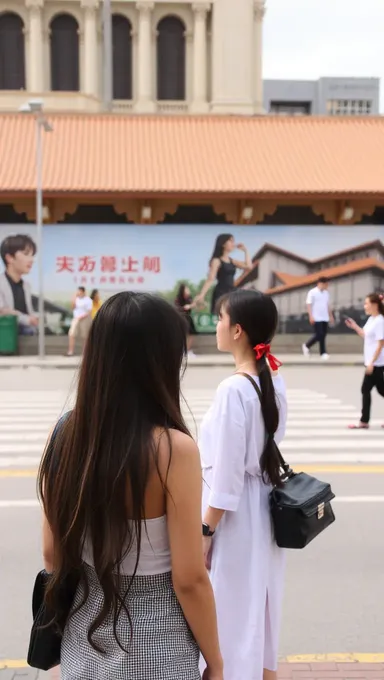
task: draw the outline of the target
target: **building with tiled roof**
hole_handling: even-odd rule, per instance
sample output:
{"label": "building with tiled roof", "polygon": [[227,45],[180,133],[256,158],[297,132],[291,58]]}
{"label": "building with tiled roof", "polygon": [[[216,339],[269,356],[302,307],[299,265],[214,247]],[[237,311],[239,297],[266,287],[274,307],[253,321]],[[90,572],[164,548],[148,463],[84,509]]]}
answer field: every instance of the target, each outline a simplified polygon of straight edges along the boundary
{"label": "building with tiled roof", "polygon": [[254,255],[252,270],[238,279],[236,286],[260,290],[273,296],[282,319],[302,315],[305,311],[305,302],[306,294],[311,287],[315,286],[320,276],[328,278],[331,297],[335,311],[343,308],[360,307],[367,292],[384,289],[384,244],[377,240],[346,249],[315,260],[308,260],[272,244],[266,244]]}
{"label": "building with tiled roof", "polygon": [[[117,213],[124,213],[129,221],[162,221],[165,213],[174,214],[180,205],[211,204],[217,214],[234,223],[259,223],[282,206],[309,207],[312,215],[319,215],[318,223],[358,223],[364,215],[371,215],[377,206],[384,205],[384,118],[298,118],[202,116],[198,117],[118,116],[97,114],[51,114],[48,119],[55,131],[44,136],[43,186],[46,203],[53,221],[62,220],[64,214],[74,212],[79,204],[112,203]],[[18,212],[24,212],[33,220],[34,214],[36,180],[34,122],[30,116],[18,114],[1,114],[0,119],[0,203],[12,203]],[[143,207],[149,207],[149,217],[143,217]]]}

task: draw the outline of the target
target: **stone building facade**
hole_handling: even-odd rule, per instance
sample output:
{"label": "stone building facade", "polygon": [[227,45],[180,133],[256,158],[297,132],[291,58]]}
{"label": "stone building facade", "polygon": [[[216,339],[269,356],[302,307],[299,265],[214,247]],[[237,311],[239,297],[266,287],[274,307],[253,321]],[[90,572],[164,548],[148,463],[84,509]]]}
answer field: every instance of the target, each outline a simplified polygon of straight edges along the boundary
{"label": "stone building facade", "polygon": [[[154,0],[124,1],[111,0],[112,41],[113,45],[112,68],[113,111],[127,113],[185,113],[260,114],[263,109],[262,74],[262,27],[266,0],[158,1]],[[47,111],[96,112],[102,110],[103,84],[103,0],[0,0],[0,111],[15,111],[29,98],[42,97]]]}

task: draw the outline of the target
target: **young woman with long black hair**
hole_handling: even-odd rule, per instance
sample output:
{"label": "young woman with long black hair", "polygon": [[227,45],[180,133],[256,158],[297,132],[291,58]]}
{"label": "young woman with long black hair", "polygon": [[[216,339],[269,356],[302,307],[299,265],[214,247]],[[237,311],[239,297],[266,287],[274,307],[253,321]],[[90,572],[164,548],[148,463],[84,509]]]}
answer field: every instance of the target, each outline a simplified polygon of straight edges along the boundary
{"label": "young woman with long black hair", "polygon": [[[224,680],[277,680],[278,644],[283,591],[285,554],[274,542],[269,505],[271,485],[280,485],[280,462],[272,439],[279,443],[284,437],[287,411],[284,380],[277,371],[280,364],[270,353],[270,344],[276,330],[279,315],[271,297],[252,291],[240,290],[231,293],[221,300],[217,336],[218,350],[233,353],[237,372],[222,382],[217,391],[213,405],[203,421],[199,443],[205,484],[203,494],[204,551],[215,596],[218,618],[220,643],[224,661]],[[261,390],[261,403],[255,388],[243,373],[252,377]]]}
{"label": "young woman with long black hair", "polygon": [[365,300],[364,307],[365,313],[369,317],[364,327],[360,327],[354,320],[350,318],[346,320],[346,325],[357,333],[364,341],[364,356],[365,374],[361,388],[362,396],[362,411],[360,422],[356,425],[350,425],[348,429],[368,429],[369,425],[371,409],[371,391],[375,387],[380,395],[384,398],[384,307],[383,296],[377,293],[374,293],[367,296]]}
{"label": "young woman with long black hair", "polygon": [[199,649],[205,660],[204,680],[223,680],[222,661],[219,648],[214,600],[203,558],[201,512],[201,468],[198,450],[187,429],[180,410],[180,374],[186,350],[185,321],[173,306],[161,299],[145,294],[125,292],[112,297],[103,304],[95,318],[90,332],[81,369],[76,403],[73,410],[60,422],[57,435],[47,449],[39,474],[39,486],[45,514],[43,542],[46,568],[51,574],[46,602],[60,615],[60,585],[67,574],[76,573],[80,579],[72,611],[66,624],[61,647],[61,680],[200,680]]}
{"label": "young woman with long black hair", "polygon": [[[217,237],[209,265],[209,270],[208,277],[195,301],[199,304],[204,303],[205,296],[216,281],[216,285],[212,295],[211,306],[211,314],[217,314],[217,303],[220,298],[234,289],[234,279],[237,269],[246,271],[252,269],[252,263],[247,248],[242,244],[236,244],[233,235],[229,234],[221,234]],[[229,255],[236,249],[241,250],[244,254],[244,261],[233,259]]]}
{"label": "young woman with long black hair", "polygon": [[181,283],[175,300],[175,304],[180,311],[184,314],[188,325],[187,347],[189,356],[195,356],[192,350],[193,338],[196,334],[196,330],[192,315],[192,310],[196,307],[196,303],[193,301],[190,290],[185,283]]}

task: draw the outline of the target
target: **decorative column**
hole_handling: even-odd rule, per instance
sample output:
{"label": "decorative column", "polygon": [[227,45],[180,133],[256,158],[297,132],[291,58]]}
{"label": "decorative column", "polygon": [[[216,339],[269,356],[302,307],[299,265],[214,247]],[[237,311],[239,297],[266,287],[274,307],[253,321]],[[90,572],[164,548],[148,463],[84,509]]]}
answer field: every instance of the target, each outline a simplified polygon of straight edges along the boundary
{"label": "decorative column", "polygon": [[262,67],[263,47],[263,21],[266,9],[265,4],[265,0],[255,0],[254,5],[254,89],[254,113],[260,115],[265,113],[264,109],[263,94],[263,71]]}
{"label": "decorative column", "polygon": [[194,13],[193,59],[193,99],[190,110],[194,113],[208,113],[209,107],[207,100],[207,14],[210,10],[210,4],[196,3],[192,5]]}
{"label": "decorative column", "polygon": [[152,92],[152,70],[151,66],[152,46],[152,31],[151,20],[154,3],[143,0],[136,3],[136,7],[139,12],[138,43],[138,93],[136,109],[138,113],[151,113],[155,111],[155,104]]}
{"label": "decorative column", "polygon": [[98,96],[98,49],[97,16],[98,0],[81,0],[81,6],[84,11],[84,74],[83,78],[84,88],[84,92],[89,95],[96,97]]}
{"label": "decorative column", "polygon": [[44,0],[27,0],[26,5],[29,11],[29,80],[28,89],[33,93],[42,93],[44,90],[43,52],[43,34],[42,11]]}

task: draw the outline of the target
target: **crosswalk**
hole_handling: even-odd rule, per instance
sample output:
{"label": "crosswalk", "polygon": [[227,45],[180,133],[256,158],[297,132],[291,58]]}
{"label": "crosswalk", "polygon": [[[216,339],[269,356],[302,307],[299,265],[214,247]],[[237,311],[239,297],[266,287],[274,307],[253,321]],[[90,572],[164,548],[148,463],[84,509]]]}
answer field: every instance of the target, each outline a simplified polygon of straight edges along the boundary
{"label": "crosswalk", "polygon": [[[339,400],[309,389],[290,389],[288,393],[289,415],[286,436],[281,445],[282,452],[294,467],[316,464],[327,465],[367,465],[384,464],[384,431],[381,427],[381,421],[373,420],[369,431],[350,431],[347,424],[358,421],[359,415],[355,408]],[[60,391],[0,392],[0,478],[31,476],[35,475],[49,433],[60,415],[72,405],[66,393]],[[214,397],[214,389],[190,389],[185,394],[183,413],[192,434],[198,438],[199,426]]]}

